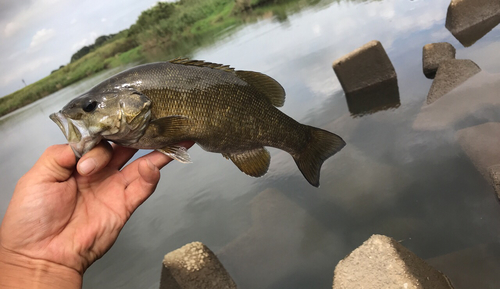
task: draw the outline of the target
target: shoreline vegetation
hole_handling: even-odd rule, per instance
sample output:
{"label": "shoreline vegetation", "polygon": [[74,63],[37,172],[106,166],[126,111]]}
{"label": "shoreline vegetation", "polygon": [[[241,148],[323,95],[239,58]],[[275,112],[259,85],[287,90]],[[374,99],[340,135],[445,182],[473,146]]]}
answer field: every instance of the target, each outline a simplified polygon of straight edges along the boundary
{"label": "shoreline vegetation", "polygon": [[104,70],[132,63],[143,63],[157,61],[163,61],[179,57],[188,57],[197,49],[220,40],[222,36],[233,32],[244,24],[253,22],[263,18],[271,18],[281,22],[286,21],[288,14],[295,13],[306,7],[315,5],[324,1],[320,0],[181,0],[176,2],[159,2],[153,7],[142,12],[135,23],[128,28],[115,34],[101,36],[97,38],[94,44],[82,48],[73,55],[70,63],[55,70],[48,76],[15,92],[0,98],[0,116],[5,115],[87,77]]}

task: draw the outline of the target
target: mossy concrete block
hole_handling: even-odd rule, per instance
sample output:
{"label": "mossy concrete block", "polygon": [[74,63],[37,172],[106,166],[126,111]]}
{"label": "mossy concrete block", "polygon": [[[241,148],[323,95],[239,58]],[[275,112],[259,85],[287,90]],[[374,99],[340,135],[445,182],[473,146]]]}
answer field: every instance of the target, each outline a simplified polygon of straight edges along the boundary
{"label": "mossy concrete block", "polygon": [[446,24],[446,28],[466,47],[470,46],[490,31],[497,25],[500,23],[500,1],[496,0],[451,0],[450,4],[447,11]]}
{"label": "mossy concrete block", "polygon": [[487,180],[490,184],[494,184],[489,168],[498,164],[500,164],[500,123],[496,122],[489,122],[483,124],[459,130],[456,134],[456,137],[460,145],[473,164],[478,170]]}
{"label": "mossy concrete block", "polygon": [[233,289],[237,288],[235,283],[222,265],[212,251],[203,244],[199,242],[193,242],[169,253],[164,257],[160,285],[160,289],[197,289],[201,288],[214,289]]}
{"label": "mossy concrete block", "polygon": [[422,59],[424,75],[428,78],[432,79],[434,78],[439,65],[443,60],[454,59],[456,54],[456,49],[450,43],[444,42],[434,43],[428,44],[423,47]]}
{"label": "mossy concrete block", "polygon": [[440,62],[436,75],[427,97],[427,105],[432,103],[458,86],[474,75],[480,72],[481,70],[477,64],[470,60],[466,59],[448,59]]}
{"label": "mossy concrete block", "polygon": [[397,78],[395,70],[387,54],[382,45],[379,41],[374,40],[336,60],[333,64],[333,68],[345,93],[351,93],[377,84],[388,80]]}
{"label": "mossy concrete block", "polygon": [[339,262],[335,269],[333,283],[333,289],[378,289],[382,288],[387,289],[450,289],[454,287],[446,276],[429,265],[424,261],[393,239],[382,235],[373,235],[359,247],[352,252],[349,256]]}

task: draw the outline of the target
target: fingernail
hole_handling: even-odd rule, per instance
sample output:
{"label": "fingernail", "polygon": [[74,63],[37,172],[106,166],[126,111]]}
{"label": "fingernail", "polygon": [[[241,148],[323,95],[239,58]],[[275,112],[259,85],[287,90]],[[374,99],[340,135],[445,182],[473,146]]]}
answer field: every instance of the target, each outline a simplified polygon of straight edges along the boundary
{"label": "fingernail", "polygon": [[87,175],[91,173],[96,167],[96,163],[94,159],[90,158],[85,160],[79,164],[79,172],[83,175]]}
{"label": "fingernail", "polygon": [[146,159],[146,161],[148,165],[149,168],[154,171],[156,168],[156,166],[148,159]]}

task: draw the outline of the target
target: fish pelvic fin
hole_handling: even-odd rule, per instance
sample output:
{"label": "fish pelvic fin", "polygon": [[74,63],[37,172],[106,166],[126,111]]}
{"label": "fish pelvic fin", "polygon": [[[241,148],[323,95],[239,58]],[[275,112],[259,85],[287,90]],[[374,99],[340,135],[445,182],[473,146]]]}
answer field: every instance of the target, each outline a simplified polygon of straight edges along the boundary
{"label": "fish pelvic fin", "polygon": [[284,105],[285,99],[285,90],[277,81],[270,77],[264,74],[256,72],[250,71],[236,71],[236,75],[240,78],[245,81],[257,90],[267,97],[273,106],[280,107]]}
{"label": "fish pelvic fin", "polygon": [[307,126],[310,130],[310,140],[304,149],[300,153],[292,155],[299,169],[308,182],[315,187],[319,187],[320,170],[324,161],[342,149],[346,144],[340,136],[318,128]]}
{"label": "fish pelvic fin", "polygon": [[185,147],[176,145],[171,145],[163,148],[157,149],[156,150],[160,152],[161,152],[169,157],[178,161],[182,163],[191,163],[190,155],[188,153]]}
{"label": "fish pelvic fin", "polygon": [[270,162],[270,155],[269,151],[262,147],[240,153],[226,153],[222,155],[232,161],[241,171],[250,176],[255,177],[259,177],[265,174],[268,170]]}

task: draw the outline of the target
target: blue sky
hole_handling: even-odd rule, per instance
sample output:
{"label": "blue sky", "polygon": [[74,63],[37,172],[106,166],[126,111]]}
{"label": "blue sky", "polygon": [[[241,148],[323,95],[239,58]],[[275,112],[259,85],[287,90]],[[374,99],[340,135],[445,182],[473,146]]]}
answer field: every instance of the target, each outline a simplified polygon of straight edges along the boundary
{"label": "blue sky", "polygon": [[51,71],[69,62],[72,54],[85,45],[91,44],[99,36],[114,33],[127,28],[134,23],[141,12],[155,4],[158,0],[128,0],[116,1],[94,0],[81,1],[71,0],[0,0],[0,68],[0,97],[16,91],[24,86],[22,80],[29,84],[49,75]]}

